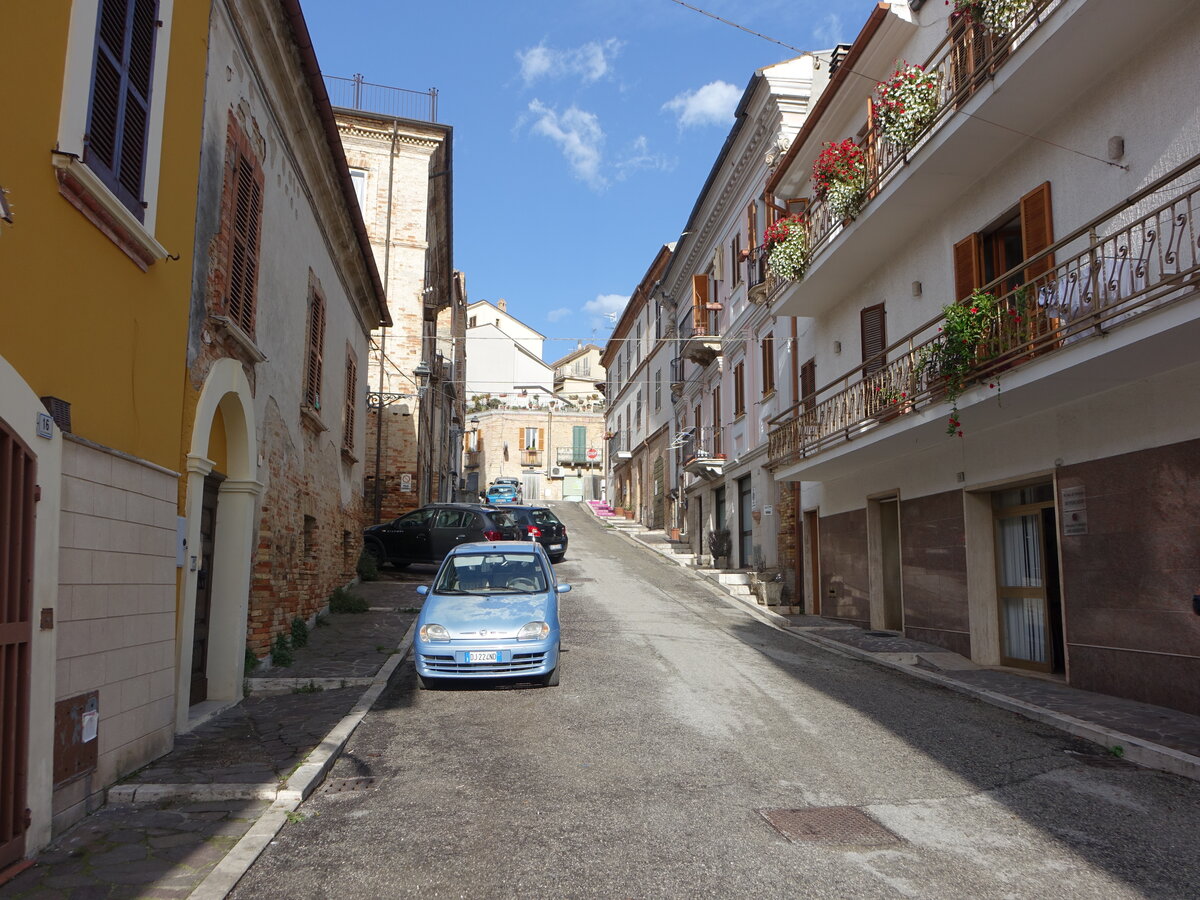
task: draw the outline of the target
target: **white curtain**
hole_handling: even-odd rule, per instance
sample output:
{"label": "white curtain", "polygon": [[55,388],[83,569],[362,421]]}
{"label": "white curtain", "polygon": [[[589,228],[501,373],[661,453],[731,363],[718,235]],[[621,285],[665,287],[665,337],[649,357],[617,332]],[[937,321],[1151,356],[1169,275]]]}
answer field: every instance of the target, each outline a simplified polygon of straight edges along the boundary
{"label": "white curtain", "polygon": [[1042,556],[1040,542],[1039,519],[1036,514],[997,520],[997,546],[1000,571],[1000,595],[1004,628],[1005,657],[1041,663],[1046,663],[1046,618],[1044,598],[1006,596],[1005,587],[1039,588],[1043,586]]}

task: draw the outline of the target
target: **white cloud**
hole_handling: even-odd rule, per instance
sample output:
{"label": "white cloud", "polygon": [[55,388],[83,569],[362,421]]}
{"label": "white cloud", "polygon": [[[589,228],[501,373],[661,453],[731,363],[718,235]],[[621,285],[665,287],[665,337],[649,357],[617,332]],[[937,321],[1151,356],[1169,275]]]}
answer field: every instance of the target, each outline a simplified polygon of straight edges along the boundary
{"label": "white cloud", "polygon": [[603,156],[602,146],[605,136],[596,115],[573,106],[561,114],[535,99],[529,106],[529,111],[535,118],[532,131],[549,138],[556,143],[570,164],[575,176],[586,183],[595,190],[602,190],[608,184],[601,172]]}
{"label": "white cloud", "polygon": [[572,314],[573,310],[563,307],[550,310],[546,315],[546,319],[551,322],[557,322]]}
{"label": "white cloud", "polygon": [[622,45],[617,39],[612,38],[602,41],[591,41],[576,48],[564,49],[554,49],[542,43],[523,51],[517,51],[515,55],[520,65],[520,73],[526,87],[541,78],[575,76],[586,82],[593,82],[602,78],[610,72],[612,60],[618,55]]}
{"label": "white cloud", "polygon": [[737,87],[727,82],[717,81],[708,84],[694,91],[681,93],[663,105],[662,109],[675,113],[680,128],[695,127],[710,125],[726,125],[731,123],[741,93]]}
{"label": "white cloud", "polygon": [[627,304],[629,299],[628,295],[612,294],[598,295],[595,299],[585,303],[583,309],[593,316],[593,325],[602,321],[606,324],[613,325]]}
{"label": "white cloud", "polygon": [[814,34],[818,46],[822,48],[832,48],[843,39],[843,27],[840,17],[834,13],[827,13],[824,17],[821,24],[814,29]]}
{"label": "white cloud", "polygon": [[638,137],[630,146],[620,160],[616,163],[618,180],[625,180],[631,173],[642,170],[672,171],[675,166],[675,161],[664,156],[650,151],[648,139],[644,135]]}

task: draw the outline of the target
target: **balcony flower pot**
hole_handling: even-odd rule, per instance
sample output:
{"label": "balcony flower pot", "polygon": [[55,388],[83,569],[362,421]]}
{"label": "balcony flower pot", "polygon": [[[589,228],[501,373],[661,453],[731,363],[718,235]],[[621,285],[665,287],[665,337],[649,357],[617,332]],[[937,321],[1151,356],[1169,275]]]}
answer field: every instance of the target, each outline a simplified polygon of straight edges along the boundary
{"label": "balcony flower pot", "polygon": [[678,528],[671,528],[669,534],[670,532],[670,540],[676,542],[680,541],[681,537],[681,530]]}
{"label": "balcony flower pot", "polygon": [[856,218],[866,198],[866,153],[848,137],[842,142],[827,142],[813,165],[812,180],[818,196],[822,199],[833,218],[844,222]]}
{"label": "balcony flower pot", "polygon": [[887,79],[877,83],[873,108],[873,125],[887,142],[905,149],[912,147],[937,112],[940,94],[937,74],[924,71],[924,66],[902,62]]}
{"label": "balcony flower pot", "polygon": [[626,512],[624,506],[616,506],[613,511],[615,516],[624,517]]}

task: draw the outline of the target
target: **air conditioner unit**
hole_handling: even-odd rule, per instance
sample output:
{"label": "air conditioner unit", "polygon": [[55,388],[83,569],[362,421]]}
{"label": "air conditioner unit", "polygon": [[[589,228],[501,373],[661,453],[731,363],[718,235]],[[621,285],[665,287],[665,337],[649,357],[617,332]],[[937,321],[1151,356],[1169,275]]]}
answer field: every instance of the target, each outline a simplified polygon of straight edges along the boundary
{"label": "air conditioner unit", "polygon": [[551,466],[549,473],[549,477],[554,478],[563,478],[566,474],[565,468],[561,466]]}

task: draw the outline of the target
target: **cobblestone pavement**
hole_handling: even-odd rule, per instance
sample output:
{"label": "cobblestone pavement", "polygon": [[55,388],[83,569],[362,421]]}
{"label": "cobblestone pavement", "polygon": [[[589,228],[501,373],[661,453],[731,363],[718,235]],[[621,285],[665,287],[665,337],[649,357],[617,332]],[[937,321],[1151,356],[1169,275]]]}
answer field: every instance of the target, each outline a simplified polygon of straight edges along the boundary
{"label": "cobblestone pavement", "polygon": [[186,734],[176,736],[174,750],[125,779],[122,786],[163,785],[168,794],[177,788],[177,797],[127,805],[106,805],[61,835],[36,858],[35,865],[0,887],[0,898],[28,900],[91,900],[95,898],[175,898],[188,896],[271,806],[272,800],[202,799],[205,792],[261,787],[276,790],[358,703],[365,690],[361,684],[317,690],[303,684],[302,678],[371,679],[392,658],[416,616],[421,600],[414,586],[431,581],[433,568],[385,572],[379,581],[357,585],[352,591],[366,599],[372,610],[359,614],[329,614],[309,632],[309,644],[295,650],[292,666],[259,669],[248,681],[248,688],[261,679],[294,679],[297,687],[271,693],[253,695]]}

